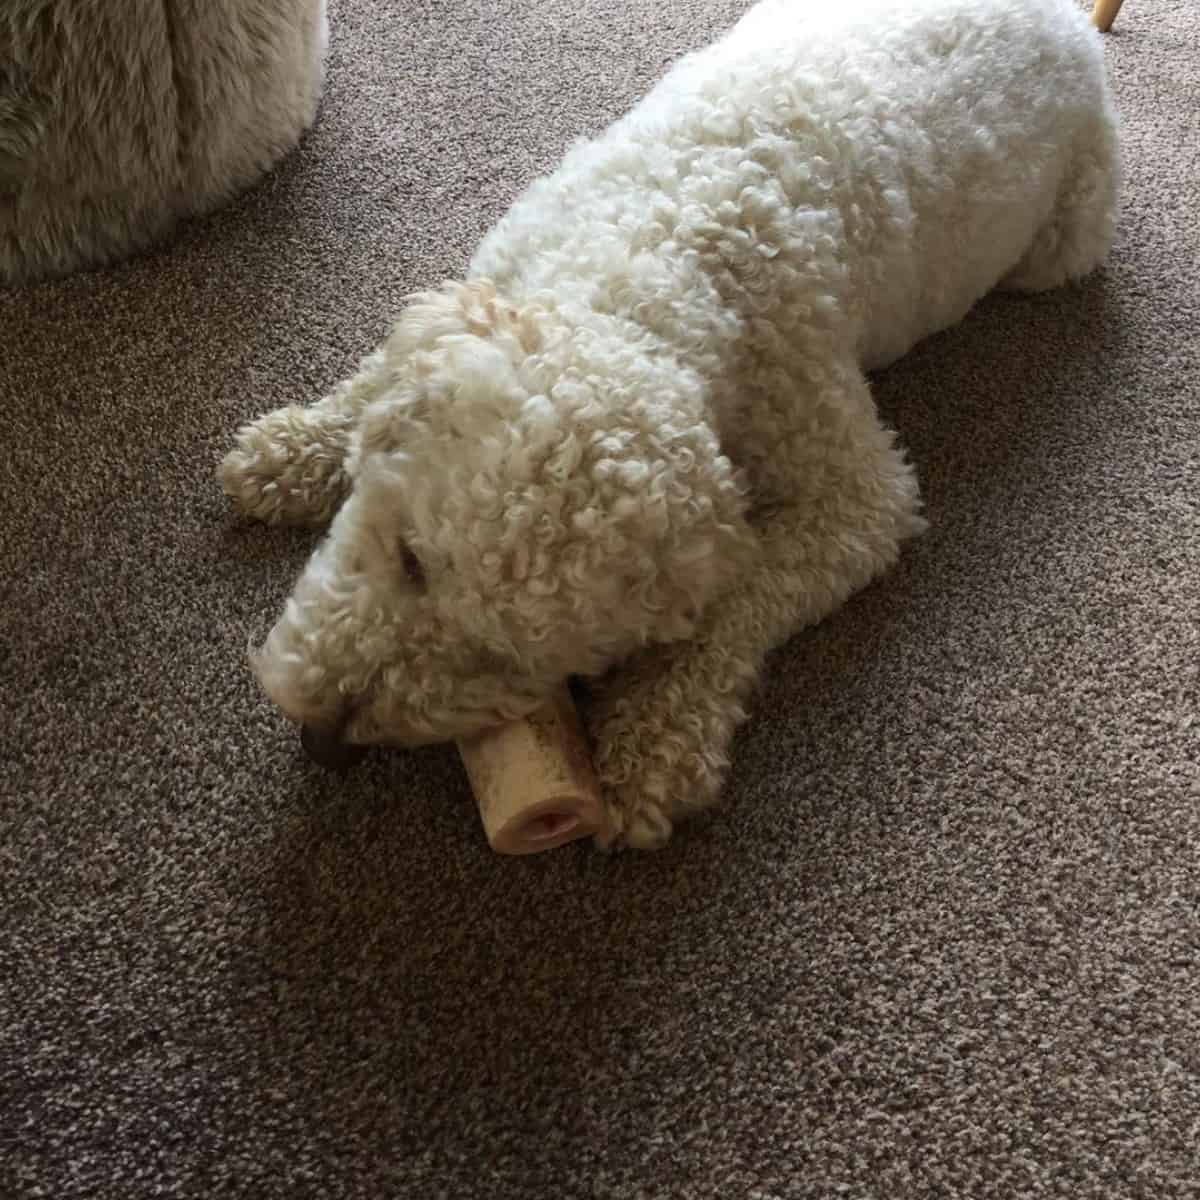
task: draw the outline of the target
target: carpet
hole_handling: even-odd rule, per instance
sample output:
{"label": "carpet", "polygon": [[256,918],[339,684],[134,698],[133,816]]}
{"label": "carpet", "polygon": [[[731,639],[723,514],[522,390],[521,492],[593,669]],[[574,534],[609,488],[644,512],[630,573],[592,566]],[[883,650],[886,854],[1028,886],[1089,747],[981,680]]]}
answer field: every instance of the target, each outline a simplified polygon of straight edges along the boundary
{"label": "carpet", "polygon": [[475,241],[524,183],[635,100],[673,58],[732,23],[746,0],[411,0],[335,0],[328,91],[315,130],[267,182],[155,252],[106,271],[0,295],[0,1188],[3,1197],[364,1197],[479,1198],[1184,1197],[1200,1189],[1200,233],[1200,29],[1191,0],[1127,3],[1105,44],[1124,121],[1125,204],[1112,264],[1081,287],[1037,297],[997,296],[875,380],[877,399],[919,465],[932,526],[887,577],[775,654],[741,737],[724,807],[686,828],[662,854],[604,856],[581,844],[524,860],[489,853],[454,749],[377,753],[345,780],[312,768],[245,668],[246,644],[266,630],[311,545],[310,535],[241,525],[220,497],[213,470],[240,422],[277,404],[318,397],[377,343],[407,292],[460,272]]}

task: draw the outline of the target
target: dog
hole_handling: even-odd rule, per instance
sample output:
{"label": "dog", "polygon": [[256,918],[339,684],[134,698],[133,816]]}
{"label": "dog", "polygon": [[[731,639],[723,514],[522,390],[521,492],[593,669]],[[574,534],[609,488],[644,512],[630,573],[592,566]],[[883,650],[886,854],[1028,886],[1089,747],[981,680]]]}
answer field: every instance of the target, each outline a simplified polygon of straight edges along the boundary
{"label": "dog", "polygon": [[1114,236],[1119,182],[1118,127],[1097,35],[1071,0],[763,1],[716,43],[682,58],[634,109],[526,189],[480,243],[464,278],[411,296],[383,344],[324,400],[271,412],[243,428],[219,470],[223,489],[249,518],[329,526],[252,664],[269,698],[299,724],[318,758],[357,744],[412,746],[454,739],[530,714],[566,679],[586,681],[585,715],[611,818],[610,845],[661,847],[680,818],[715,802],[766,654],[887,570],[924,523],[915,469],[877,413],[866,378],[930,334],[955,324],[992,288],[1045,290],[1085,276],[1104,261]]}

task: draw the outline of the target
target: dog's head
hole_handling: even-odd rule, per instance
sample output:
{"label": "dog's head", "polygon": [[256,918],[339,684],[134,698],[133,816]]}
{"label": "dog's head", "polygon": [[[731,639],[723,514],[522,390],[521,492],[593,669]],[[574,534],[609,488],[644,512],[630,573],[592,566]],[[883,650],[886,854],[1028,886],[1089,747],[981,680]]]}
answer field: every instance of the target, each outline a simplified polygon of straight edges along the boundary
{"label": "dog's head", "polygon": [[644,643],[688,637],[710,597],[733,575],[745,547],[744,496],[703,415],[700,381],[620,337],[582,328],[545,308],[518,308],[478,281],[418,296],[407,307],[384,348],[389,372],[385,395],[364,412],[349,465],[354,486],[253,663],[262,685],[286,713],[328,741],[414,745],[460,737],[530,713],[570,674],[596,674]]}

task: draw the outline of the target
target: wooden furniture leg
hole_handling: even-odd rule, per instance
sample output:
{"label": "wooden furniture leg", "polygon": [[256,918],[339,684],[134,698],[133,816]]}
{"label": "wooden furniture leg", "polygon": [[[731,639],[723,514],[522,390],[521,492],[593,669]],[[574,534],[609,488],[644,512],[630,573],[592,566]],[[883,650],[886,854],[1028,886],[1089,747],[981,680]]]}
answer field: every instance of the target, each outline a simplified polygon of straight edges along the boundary
{"label": "wooden furniture leg", "polygon": [[1124,0],[1095,0],[1092,16],[1092,23],[1102,32],[1108,32],[1111,28]]}

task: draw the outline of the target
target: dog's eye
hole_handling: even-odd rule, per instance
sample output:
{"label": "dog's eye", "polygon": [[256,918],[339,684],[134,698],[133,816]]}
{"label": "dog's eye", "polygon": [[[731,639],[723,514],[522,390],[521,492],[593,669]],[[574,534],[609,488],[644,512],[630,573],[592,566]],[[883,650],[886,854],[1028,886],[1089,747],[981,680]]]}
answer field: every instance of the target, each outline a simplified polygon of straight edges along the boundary
{"label": "dog's eye", "polygon": [[408,545],[402,543],[399,548],[401,565],[408,579],[415,584],[423,586],[425,582],[425,576],[423,567],[417,556]]}

